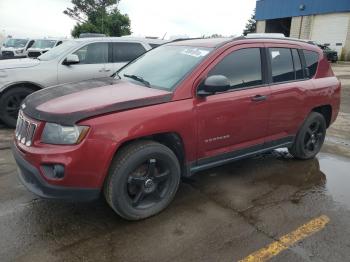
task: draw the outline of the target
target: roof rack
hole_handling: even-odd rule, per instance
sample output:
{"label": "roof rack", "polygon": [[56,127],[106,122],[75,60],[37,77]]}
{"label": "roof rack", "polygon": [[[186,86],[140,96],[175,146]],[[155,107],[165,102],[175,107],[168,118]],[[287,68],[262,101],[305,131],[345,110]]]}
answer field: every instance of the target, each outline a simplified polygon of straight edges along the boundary
{"label": "roof rack", "polygon": [[284,34],[276,33],[252,33],[250,34],[246,34],[248,35],[243,37],[246,39],[271,39],[286,40],[300,42],[316,45],[314,41],[309,40],[305,39],[301,39],[295,38],[285,37]]}

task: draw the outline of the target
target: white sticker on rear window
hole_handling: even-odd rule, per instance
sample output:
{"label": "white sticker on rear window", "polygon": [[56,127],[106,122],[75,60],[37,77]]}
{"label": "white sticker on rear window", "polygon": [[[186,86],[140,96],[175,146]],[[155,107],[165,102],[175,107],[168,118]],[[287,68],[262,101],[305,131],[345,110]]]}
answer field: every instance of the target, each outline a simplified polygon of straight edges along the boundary
{"label": "white sticker on rear window", "polygon": [[187,48],[180,52],[182,53],[182,54],[191,56],[196,57],[202,57],[208,54],[209,52],[208,50],[204,50],[197,48]]}
{"label": "white sticker on rear window", "polygon": [[271,54],[272,59],[273,59],[280,55],[280,51],[272,51]]}

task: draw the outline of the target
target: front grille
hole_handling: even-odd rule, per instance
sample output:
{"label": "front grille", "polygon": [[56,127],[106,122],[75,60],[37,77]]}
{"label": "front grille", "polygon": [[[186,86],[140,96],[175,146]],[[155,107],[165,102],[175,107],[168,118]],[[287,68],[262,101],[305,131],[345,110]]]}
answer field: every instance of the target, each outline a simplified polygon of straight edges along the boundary
{"label": "front grille", "polygon": [[28,53],[28,57],[37,57],[41,55],[41,53],[37,51],[31,51]]}
{"label": "front grille", "polygon": [[14,53],[11,51],[2,51],[2,56],[5,57],[14,57]]}
{"label": "front grille", "polygon": [[33,139],[37,125],[26,118],[24,117],[22,112],[20,111],[18,116],[16,128],[15,132],[15,136],[18,142],[22,144],[27,146],[31,146],[33,141]]}

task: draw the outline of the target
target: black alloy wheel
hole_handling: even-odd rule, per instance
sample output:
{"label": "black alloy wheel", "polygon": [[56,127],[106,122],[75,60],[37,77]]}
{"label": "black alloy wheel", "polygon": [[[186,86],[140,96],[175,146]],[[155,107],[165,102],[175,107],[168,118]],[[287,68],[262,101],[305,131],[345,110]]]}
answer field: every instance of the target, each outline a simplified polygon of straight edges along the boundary
{"label": "black alloy wheel", "polygon": [[323,115],[317,112],[312,112],[307,118],[298,132],[295,138],[293,145],[289,148],[289,152],[297,159],[309,159],[315,157],[320,150],[323,144],[325,139],[327,126],[326,121]]}
{"label": "black alloy wheel", "polygon": [[122,217],[129,220],[140,220],[155,215],[167,207],[174,197],[179,185],[181,172],[179,161],[173,151],[164,145],[154,141],[144,140],[140,140],[131,143],[121,148],[118,152],[113,160],[107,177],[104,186],[104,192],[106,200],[116,213]]}
{"label": "black alloy wheel", "polygon": [[309,154],[313,154],[314,152],[319,150],[322,145],[324,136],[325,136],[325,130],[323,129],[319,120],[315,119],[309,126],[306,131],[304,139],[304,147],[307,153]]}
{"label": "black alloy wheel", "polygon": [[169,189],[170,171],[169,167],[164,163],[154,158],[151,158],[141,165],[133,172],[129,175],[127,184],[128,190],[128,194],[133,207],[138,208],[147,208],[152,206],[161,201],[164,197]]}

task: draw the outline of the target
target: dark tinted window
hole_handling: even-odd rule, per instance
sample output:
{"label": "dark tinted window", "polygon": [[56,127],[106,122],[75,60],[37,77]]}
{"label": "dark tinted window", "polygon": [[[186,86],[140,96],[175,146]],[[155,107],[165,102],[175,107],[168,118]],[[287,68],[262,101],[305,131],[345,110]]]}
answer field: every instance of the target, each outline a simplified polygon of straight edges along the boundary
{"label": "dark tinted window", "polygon": [[152,49],[157,47],[161,44],[148,44],[150,45]]}
{"label": "dark tinted window", "polygon": [[259,48],[248,48],[235,51],[228,55],[211,70],[208,75],[224,75],[229,79],[232,89],[237,88],[261,85],[262,83],[261,63],[260,50]]}
{"label": "dark tinted window", "polygon": [[138,57],[142,54],[146,52],[145,48],[142,45],[138,43],[127,43],[120,42],[118,43],[112,43],[113,48],[112,49],[113,57],[112,61],[115,62],[127,62],[133,60]]}
{"label": "dark tinted window", "polygon": [[303,73],[300,57],[298,51],[296,49],[292,49],[292,51],[294,66],[296,79],[302,79],[304,78]]}
{"label": "dark tinted window", "polygon": [[309,69],[310,77],[311,78],[315,75],[318,63],[318,59],[319,59],[318,53],[313,51],[303,50],[306,64],[306,67]]}
{"label": "dark tinted window", "polygon": [[270,57],[271,59],[272,79],[274,83],[278,82],[282,82],[294,80],[295,79],[295,75],[293,65],[291,50],[287,48],[269,48]]}
{"label": "dark tinted window", "polygon": [[107,63],[108,59],[108,43],[91,43],[81,48],[75,52],[74,53],[74,54],[78,55],[80,62],[79,64],[94,64]]}

